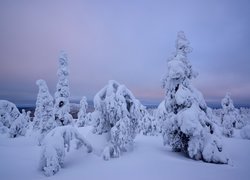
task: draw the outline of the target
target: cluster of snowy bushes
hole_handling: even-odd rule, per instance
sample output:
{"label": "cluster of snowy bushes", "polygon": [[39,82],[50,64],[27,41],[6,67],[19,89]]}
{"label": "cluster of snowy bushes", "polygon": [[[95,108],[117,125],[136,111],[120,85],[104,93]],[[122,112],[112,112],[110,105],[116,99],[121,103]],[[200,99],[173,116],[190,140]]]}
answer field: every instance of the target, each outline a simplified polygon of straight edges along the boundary
{"label": "cluster of snowy bushes", "polygon": [[202,94],[192,84],[192,79],[197,77],[187,56],[192,50],[185,36],[184,32],[179,32],[176,41],[176,50],[173,56],[167,61],[167,72],[164,77],[162,83],[165,90],[165,98],[160,104],[157,109],[148,111],[132,93],[127,87],[111,79],[107,85],[98,92],[94,98],[94,112],[87,112],[88,105],[86,96],[81,99],[79,107],[78,118],[74,120],[70,112],[70,104],[69,100],[70,96],[68,76],[69,76],[68,61],[67,55],[62,51],[59,58],[58,81],[55,94],[53,99],[44,80],[38,80],[36,83],[39,89],[33,121],[30,121],[30,113],[23,111],[21,114],[13,103],[3,100],[0,101],[0,133],[8,133],[10,137],[24,136],[27,131],[35,133],[39,144],[42,147],[40,165],[41,170],[43,170],[45,175],[50,176],[58,172],[63,165],[65,154],[65,149],[69,152],[71,139],[77,142],[77,149],[83,145],[87,148],[88,152],[92,151],[91,143],[87,142],[78,131],[77,128],[88,126],[92,126],[94,134],[101,135],[105,135],[108,144],[102,149],[102,156],[105,161],[111,158],[118,157],[123,153],[133,148],[134,140],[137,134],[141,133],[145,135],[162,135],[163,139],[163,144],[171,146],[174,151],[180,151],[185,153],[191,158],[198,160],[202,160],[206,162],[227,164],[230,160],[226,155],[221,136],[232,137],[235,129],[242,129],[240,133],[243,138],[250,139],[250,126],[248,121],[250,118],[250,110],[243,108],[239,110],[234,107],[233,102],[228,94],[221,101],[222,109],[218,110],[212,110],[207,106]]}

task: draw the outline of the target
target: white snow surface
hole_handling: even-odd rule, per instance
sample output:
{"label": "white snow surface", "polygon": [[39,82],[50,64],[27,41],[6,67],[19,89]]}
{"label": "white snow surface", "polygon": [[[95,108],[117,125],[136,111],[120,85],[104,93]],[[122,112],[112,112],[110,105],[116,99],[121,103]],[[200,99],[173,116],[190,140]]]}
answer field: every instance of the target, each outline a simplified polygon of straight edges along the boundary
{"label": "white snow surface", "polygon": [[19,179],[32,180],[48,179],[51,180],[65,180],[72,179],[76,180],[89,179],[93,180],[104,179],[135,180],[142,179],[146,180],[153,179],[159,180],[174,179],[191,179],[216,180],[227,179],[225,180],[235,179],[248,180],[250,176],[250,158],[249,154],[250,150],[250,141],[242,139],[238,137],[230,138],[223,137],[224,146],[232,160],[232,165],[226,165],[206,163],[188,158],[182,153],[172,152],[170,146],[162,146],[162,136],[148,136],[138,135],[135,140],[134,149],[124,153],[121,157],[106,161],[103,160],[100,153],[106,145],[105,138],[106,134],[100,135],[93,134],[90,127],[82,127],[77,130],[90,142],[93,147],[93,153],[88,154],[84,149],[76,150],[72,149],[70,152],[66,153],[64,165],[58,173],[50,177],[46,177],[38,167],[40,157],[41,147],[37,146],[35,140],[30,137],[19,137],[14,139],[8,138],[4,135],[0,135],[0,179],[7,180],[21,180]]}

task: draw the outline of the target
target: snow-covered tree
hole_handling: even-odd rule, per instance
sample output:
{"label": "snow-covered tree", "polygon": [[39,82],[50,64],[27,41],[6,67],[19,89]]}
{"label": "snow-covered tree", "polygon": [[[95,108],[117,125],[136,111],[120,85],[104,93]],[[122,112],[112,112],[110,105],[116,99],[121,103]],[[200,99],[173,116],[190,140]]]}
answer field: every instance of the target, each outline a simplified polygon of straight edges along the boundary
{"label": "snow-covered tree", "polygon": [[0,100],[0,121],[1,125],[5,127],[10,128],[12,124],[20,115],[20,113],[16,106],[16,105],[9,101],[5,100]]}
{"label": "snow-covered tree", "polygon": [[246,125],[244,124],[246,123],[244,117],[240,115],[240,111],[236,108],[234,106],[233,101],[230,96],[230,93],[227,93],[225,97],[222,99],[221,103],[222,107],[221,116],[221,123],[223,127],[223,134],[227,136],[228,137],[232,137],[233,133],[233,127],[239,129]]}
{"label": "snow-covered tree", "polygon": [[10,128],[9,135],[12,139],[13,138],[20,136],[24,136],[25,135],[28,128],[28,122],[26,117],[25,114],[20,114],[16,120],[12,123]]}
{"label": "snow-covered tree", "polygon": [[31,120],[31,116],[30,118],[31,111],[27,111],[26,113],[25,109],[22,109],[22,114],[25,119],[26,117],[26,121],[29,123]]}
{"label": "snow-covered tree", "polygon": [[106,147],[103,153],[103,157],[106,161],[111,157],[119,157],[122,151],[126,151],[132,147],[135,136],[137,130],[138,120],[141,116],[140,108],[141,104],[133,95],[124,85],[120,85],[118,82],[111,80],[105,87],[98,92],[94,98],[94,103],[95,111],[91,114],[94,122],[94,127],[93,132],[99,134],[106,133],[110,133],[110,146]]}
{"label": "snow-covered tree", "polygon": [[65,156],[65,149],[67,149],[67,153],[70,150],[71,144],[70,145],[71,140],[75,139],[77,144],[76,143],[76,148],[78,149],[84,145],[87,149],[88,153],[92,151],[92,147],[85,139],[73,126],[69,125],[65,126],[57,127],[51,131],[45,136],[43,145],[41,153],[40,164],[39,163],[40,169],[45,172],[43,173],[47,176],[51,176],[57,173],[63,165]]}
{"label": "snow-covered tree", "polygon": [[69,112],[70,112],[70,107],[69,98],[70,94],[69,89],[69,83],[68,78],[69,74],[68,63],[68,58],[66,53],[62,51],[61,52],[59,58],[59,68],[57,72],[58,77],[58,81],[56,89],[55,98],[55,113],[54,111],[56,121],[58,124],[59,125],[66,125],[72,123],[73,118],[72,117]]}
{"label": "snow-covered tree", "polygon": [[31,122],[31,111],[27,111],[26,113],[26,117],[28,122]]}
{"label": "snow-covered tree", "polygon": [[17,108],[16,105],[8,101],[4,100],[0,100],[0,133],[9,133],[10,138],[14,138],[18,136],[24,136],[26,132],[28,123],[26,118],[25,115],[21,114]]}
{"label": "snow-covered tree", "polygon": [[241,129],[240,134],[243,139],[249,139],[250,141],[250,125],[247,125]]}
{"label": "snow-covered tree", "polygon": [[197,73],[194,72],[190,63],[187,58],[188,53],[192,50],[187,39],[186,38],[184,32],[180,31],[178,34],[176,42],[176,51],[174,55],[167,63],[167,72],[163,80],[163,86],[165,89],[165,99],[158,108],[164,108],[158,110],[159,114],[157,116],[162,118],[162,132],[164,144],[169,144],[174,151],[181,151],[187,154],[191,158],[208,162],[217,163],[228,163],[228,159],[224,154],[224,150],[220,140],[219,133],[217,133],[217,126],[212,121],[208,112],[207,106],[202,95],[191,83],[192,78],[196,77]]}
{"label": "snow-covered tree", "polygon": [[34,129],[39,131],[39,136],[38,140],[40,145],[44,136],[51,130],[56,127],[56,124],[54,116],[54,109],[53,98],[49,92],[46,82],[43,80],[37,80],[36,83],[39,88],[39,91],[37,96],[36,107],[34,115],[34,125],[33,127]]}
{"label": "snow-covered tree", "polygon": [[158,125],[156,120],[153,115],[152,115],[147,111],[146,107],[142,106],[140,109],[140,110],[142,117],[139,119],[138,124],[138,131],[144,134],[145,135],[156,135],[158,132]]}
{"label": "snow-covered tree", "polygon": [[84,98],[83,96],[80,102],[80,109],[78,113],[78,119],[77,123],[78,127],[84,127],[87,123],[88,125],[89,118],[87,114],[88,102],[87,104],[87,99],[84,95]]}

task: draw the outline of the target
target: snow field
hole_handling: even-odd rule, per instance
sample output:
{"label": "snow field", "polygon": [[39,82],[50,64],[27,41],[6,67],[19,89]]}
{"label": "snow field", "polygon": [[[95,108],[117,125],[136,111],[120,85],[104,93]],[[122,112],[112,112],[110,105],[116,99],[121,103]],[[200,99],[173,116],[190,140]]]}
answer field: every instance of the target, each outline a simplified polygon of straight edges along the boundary
{"label": "snow field", "polygon": [[245,180],[249,179],[250,175],[249,166],[250,168],[250,141],[237,138],[223,138],[225,148],[232,160],[233,165],[222,165],[207,163],[190,159],[185,154],[181,153],[173,152],[169,146],[164,147],[162,144],[162,136],[148,136],[138,135],[135,139],[134,149],[128,152],[124,152],[119,158],[114,158],[109,161],[103,161],[100,151],[106,146],[105,135],[96,135],[91,132],[92,127],[78,128],[78,131],[90,142],[93,147],[93,153],[88,154],[85,148],[78,150],[71,149],[66,155],[63,168],[55,175],[47,178],[38,168],[40,156],[41,147],[37,146],[36,141],[31,137],[22,137],[11,139],[1,135],[0,140],[0,175],[1,179],[11,180],[24,179],[42,179],[61,180],[72,179],[76,180],[85,179],[132,179],[146,179],[144,180],[155,179],[159,180],[168,179],[211,179],[215,180],[226,179],[238,179]]}

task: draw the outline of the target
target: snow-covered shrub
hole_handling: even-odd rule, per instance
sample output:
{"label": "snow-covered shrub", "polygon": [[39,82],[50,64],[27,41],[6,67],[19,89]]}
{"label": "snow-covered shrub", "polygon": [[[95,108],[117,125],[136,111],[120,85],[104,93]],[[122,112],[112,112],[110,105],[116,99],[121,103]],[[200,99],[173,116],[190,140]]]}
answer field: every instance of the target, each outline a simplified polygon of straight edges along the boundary
{"label": "snow-covered shrub", "polygon": [[247,125],[241,129],[240,134],[243,139],[249,139],[250,141],[250,125]]}
{"label": "snow-covered shrub", "polygon": [[67,153],[70,150],[71,144],[70,145],[71,140],[75,139],[77,143],[76,149],[77,148],[78,149],[83,145],[86,147],[88,152],[92,152],[92,147],[85,139],[73,126],[69,125],[65,126],[57,127],[51,131],[45,136],[41,153],[40,164],[40,169],[45,172],[43,173],[47,176],[50,176],[56,174],[64,164],[65,153],[65,149],[67,149]]}
{"label": "snow-covered shrub", "polygon": [[22,113],[24,117],[25,119],[26,117],[26,121],[29,122],[30,122],[31,118],[30,116],[31,112],[32,111],[27,111],[26,113],[25,109],[22,109]]}
{"label": "snow-covered shrub", "polygon": [[202,95],[191,83],[191,79],[198,75],[194,72],[190,63],[187,58],[187,54],[191,52],[189,42],[186,38],[184,32],[179,32],[176,43],[176,52],[174,56],[170,58],[167,65],[168,70],[163,80],[163,85],[166,94],[165,99],[159,106],[158,115],[161,119],[162,123],[162,132],[164,144],[169,144],[174,151],[181,151],[187,154],[191,158],[213,163],[228,163],[228,159],[224,154],[223,147],[220,140],[219,133],[217,133],[217,128],[210,118],[209,111]]}
{"label": "snow-covered shrub", "polygon": [[141,106],[140,110],[141,114],[141,118],[139,119],[137,120],[139,120],[138,125],[138,131],[142,133],[144,135],[157,135],[158,133],[158,125],[156,120],[154,116],[150,114],[144,106]]}
{"label": "snow-covered shrub", "polygon": [[[141,104],[125,86],[111,80],[105,87],[98,92],[94,98],[94,104],[95,110],[92,114],[92,118],[94,127],[93,132],[99,134],[106,133],[110,133],[110,146],[104,150],[104,159],[110,159],[108,157],[118,157],[121,151],[125,151],[130,149],[136,134],[137,130],[138,123],[138,119],[142,117],[140,110]],[[109,155],[106,154],[108,151]]]}
{"label": "snow-covered shrub", "polygon": [[44,136],[51,130],[56,127],[56,124],[54,116],[54,109],[53,98],[49,92],[46,82],[43,80],[37,80],[36,83],[38,85],[39,89],[38,95],[37,96],[36,107],[34,115],[34,127],[33,125],[34,130],[38,130],[39,131],[39,135],[38,139],[40,145]]}
{"label": "snow-covered shrub", "polygon": [[87,102],[87,98],[85,96],[81,99],[80,104],[80,109],[78,113],[78,118],[77,123],[78,127],[83,127],[88,124],[89,120],[89,118],[87,114],[88,103]]}
{"label": "snow-covered shrub", "polygon": [[69,83],[68,78],[69,74],[68,63],[68,58],[66,53],[62,51],[60,54],[59,61],[59,68],[57,72],[58,78],[59,79],[57,84],[55,96],[55,104],[54,111],[56,121],[58,125],[66,125],[72,123],[73,119],[69,112],[70,112],[70,107],[69,98],[70,94],[69,89]]}
{"label": "snow-covered shrub", "polygon": [[3,126],[9,128],[10,128],[13,122],[19,117],[20,113],[15,104],[13,104],[13,103],[6,100],[0,100],[0,122],[1,126]]}
{"label": "snow-covered shrub", "polygon": [[24,136],[26,133],[28,127],[28,123],[27,118],[24,114],[20,114],[17,119],[13,122],[10,128],[9,135],[12,139],[13,138],[20,136]]}

